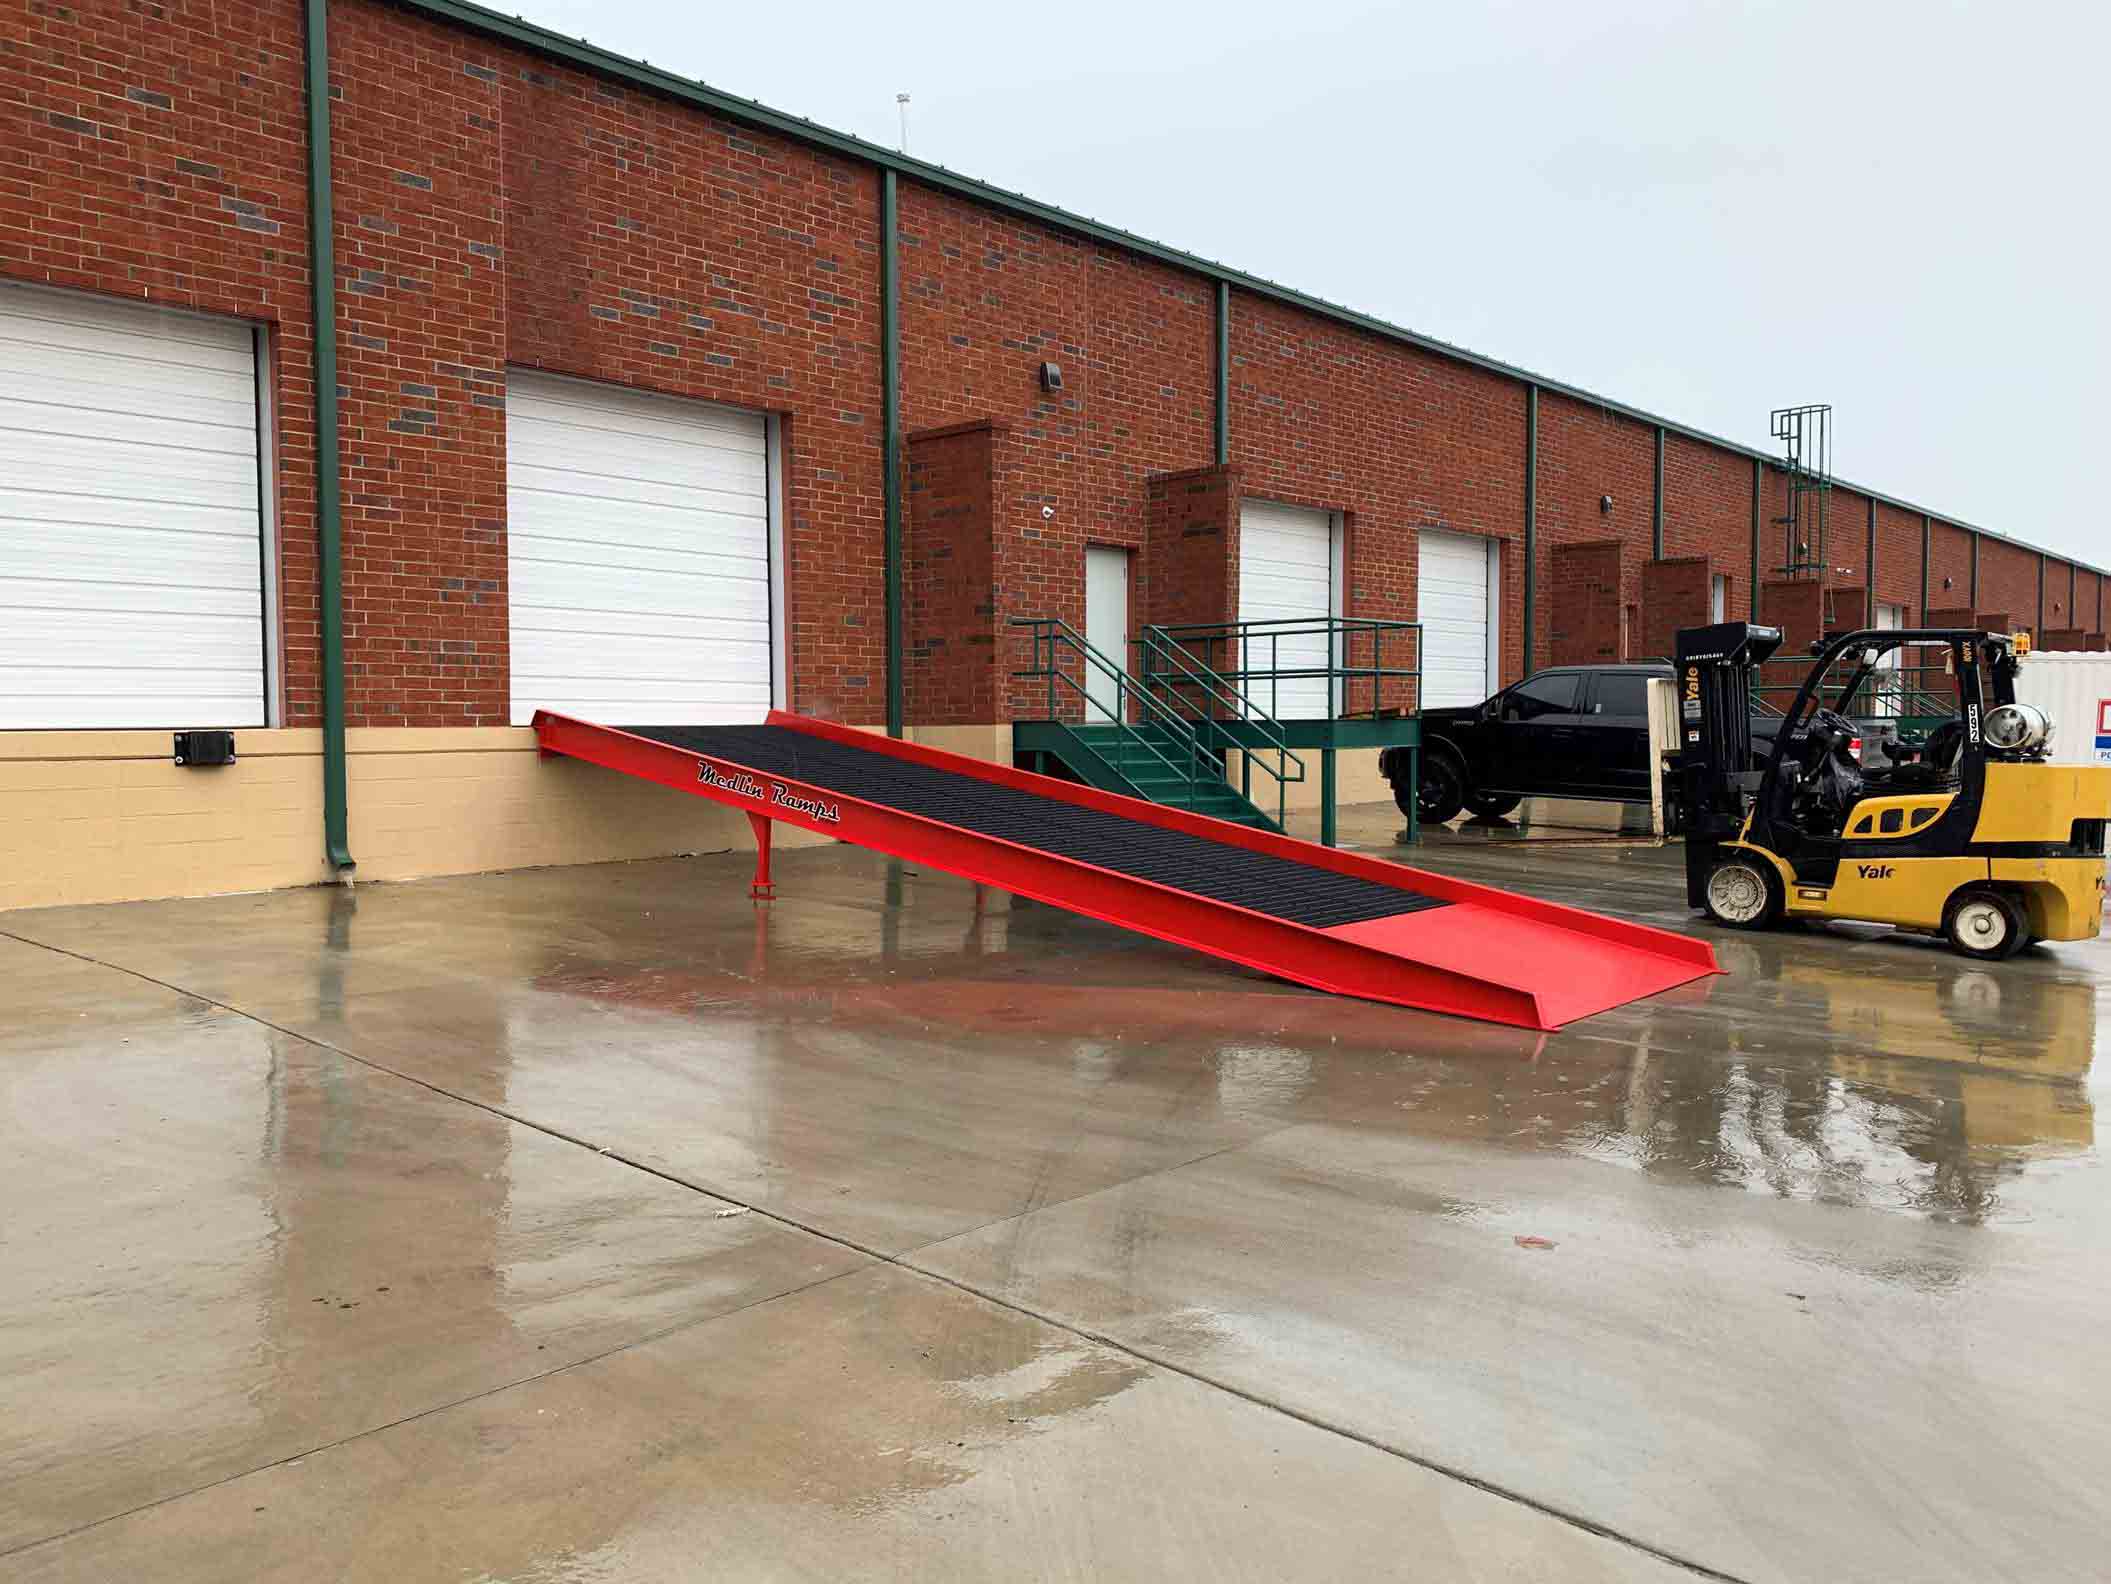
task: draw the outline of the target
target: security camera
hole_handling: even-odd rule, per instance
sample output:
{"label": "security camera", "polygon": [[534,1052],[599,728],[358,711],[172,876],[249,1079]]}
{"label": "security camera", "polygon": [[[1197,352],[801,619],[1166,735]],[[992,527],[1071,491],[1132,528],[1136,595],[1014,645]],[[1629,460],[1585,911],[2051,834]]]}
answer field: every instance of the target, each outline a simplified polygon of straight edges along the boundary
{"label": "security camera", "polygon": [[1056,515],[1055,508],[1051,505],[1043,505],[1041,515],[1045,521],[1052,521]]}

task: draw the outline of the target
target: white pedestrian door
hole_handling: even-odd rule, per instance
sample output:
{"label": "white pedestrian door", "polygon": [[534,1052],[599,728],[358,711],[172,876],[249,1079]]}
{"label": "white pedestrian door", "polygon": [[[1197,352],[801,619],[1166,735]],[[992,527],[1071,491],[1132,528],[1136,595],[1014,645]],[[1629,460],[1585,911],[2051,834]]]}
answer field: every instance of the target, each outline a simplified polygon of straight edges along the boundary
{"label": "white pedestrian door", "polygon": [[512,721],[527,725],[538,707],[609,724],[733,724],[762,722],[772,704],[772,579],[766,422],[762,414],[512,369],[507,392],[508,543]]}
{"label": "white pedestrian door", "polygon": [[1419,533],[1418,618],[1422,627],[1422,707],[1443,707],[1479,703],[1496,689],[1494,599],[1498,582],[1492,567],[1496,540],[1426,529]]}
{"label": "white pedestrian door", "polygon": [[68,292],[0,286],[0,729],[258,727],[266,722],[265,573],[254,328],[246,324]]}
{"label": "white pedestrian door", "polygon": [[[1903,704],[1903,677],[1901,669],[1906,657],[1905,651],[1895,649],[1885,653],[1880,662],[1880,669],[1870,683],[1876,702],[1876,712],[1879,716],[1892,717],[1901,713]],[[1880,603],[1875,606],[1874,628],[1884,631],[1898,631],[1904,627],[1902,605]]]}
{"label": "white pedestrian door", "polygon": [[1334,644],[1324,620],[1338,613],[1334,520],[1330,513],[1251,499],[1241,502],[1238,620],[1269,624],[1245,634],[1240,666],[1248,673],[1301,672],[1306,675],[1248,675],[1241,688],[1259,710],[1279,720],[1324,719],[1331,715],[1328,671]]}
{"label": "white pedestrian door", "polygon": [[[1086,643],[1114,667],[1126,675],[1129,632],[1129,551],[1114,547],[1091,545],[1086,548]],[[1121,719],[1120,684],[1116,677],[1087,661],[1085,683],[1090,706],[1086,716],[1093,721]]]}

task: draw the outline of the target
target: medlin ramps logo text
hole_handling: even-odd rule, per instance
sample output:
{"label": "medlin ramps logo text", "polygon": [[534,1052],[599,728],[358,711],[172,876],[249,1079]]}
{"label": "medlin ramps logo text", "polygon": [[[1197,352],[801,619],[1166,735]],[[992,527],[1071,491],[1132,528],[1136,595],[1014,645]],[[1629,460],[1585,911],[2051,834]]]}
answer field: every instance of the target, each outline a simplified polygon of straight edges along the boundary
{"label": "medlin ramps logo text", "polygon": [[751,774],[736,767],[722,767],[701,757],[698,762],[698,779],[700,783],[742,796],[766,801],[789,812],[827,823],[840,823],[840,806],[827,800],[796,793],[782,783],[771,781],[767,788]]}

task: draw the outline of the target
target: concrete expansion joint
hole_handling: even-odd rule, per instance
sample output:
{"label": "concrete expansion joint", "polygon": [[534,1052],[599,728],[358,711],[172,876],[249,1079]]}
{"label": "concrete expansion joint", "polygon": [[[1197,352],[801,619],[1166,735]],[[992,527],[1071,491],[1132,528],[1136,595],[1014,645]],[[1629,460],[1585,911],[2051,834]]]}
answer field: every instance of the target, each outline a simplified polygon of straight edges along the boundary
{"label": "concrete expansion joint", "polygon": [[[124,975],[236,1016],[283,1036],[421,1089],[733,1207],[721,1214],[746,1213],[958,1292],[981,1303],[1060,1331],[1084,1342],[1359,1445],[1643,1554],[1700,1578],[1731,1584],[1749,1584],[1742,1576],[1711,1567],[1555,1504],[1324,1417],[1297,1408],[1068,1319],[920,1264],[915,1255],[972,1233],[1109,1191],[1103,1188],[1034,1204],[1027,1210],[955,1231],[902,1252],[893,1252],[701,1183],[539,1120],[437,1084],[233,1004],[131,967],[1,928],[1,938]],[[1,1551],[0,1557],[17,1555],[270,1469],[287,1466],[326,1451],[624,1353],[681,1332],[791,1298],[870,1270],[869,1264],[829,1275],[730,1309],[676,1322],[593,1353],[368,1427]],[[1237,1152],[1300,1124],[1286,1125],[1156,1169],[1121,1186]]]}

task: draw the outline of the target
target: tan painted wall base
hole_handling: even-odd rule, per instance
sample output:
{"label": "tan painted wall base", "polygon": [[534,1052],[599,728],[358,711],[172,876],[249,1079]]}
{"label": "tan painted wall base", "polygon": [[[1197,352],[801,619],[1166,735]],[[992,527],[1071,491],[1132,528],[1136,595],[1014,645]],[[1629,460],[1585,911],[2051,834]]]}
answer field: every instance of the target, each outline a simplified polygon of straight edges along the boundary
{"label": "tan painted wall base", "polygon": [[[216,770],[174,767],[169,732],[0,732],[0,909],[246,891],[329,881],[321,849],[321,733],[313,728],[239,731],[237,764]],[[744,817],[720,805],[574,761],[540,758],[529,728],[370,728],[348,732],[350,838],[359,880],[381,880],[748,848],[753,840]],[[826,840],[780,826],[777,840],[788,847]]]}
{"label": "tan painted wall base", "polygon": [[[1378,772],[1379,749],[1361,749],[1337,752],[1337,805],[1342,806],[1359,803],[1392,802],[1391,784]],[[1315,812],[1321,804],[1321,756],[1318,750],[1299,750],[1297,756],[1304,764],[1304,780],[1287,785],[1286,807],[1291,813]],[[1274,755],[1256,755],[1250,793],[1254,802],[1272,816],[1276,807],[1277,786],[1275,777],[1261,766],[1274,767]],[[1239,754],[1227,754],[1227,777],[1234,786],[1239,785]]]}

